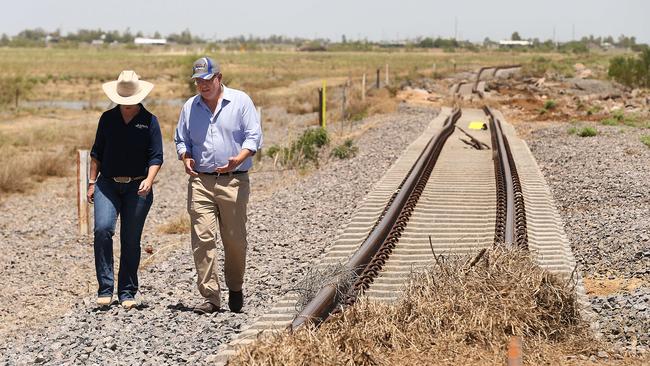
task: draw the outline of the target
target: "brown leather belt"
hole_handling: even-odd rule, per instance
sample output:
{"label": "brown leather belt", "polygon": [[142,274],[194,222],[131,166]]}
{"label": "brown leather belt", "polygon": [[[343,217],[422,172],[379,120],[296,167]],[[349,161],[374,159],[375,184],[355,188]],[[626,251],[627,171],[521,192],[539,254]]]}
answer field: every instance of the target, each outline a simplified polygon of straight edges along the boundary
{"label": "brown leather belt", "polygon": [[136,177],[112,177],[111,179],[115,181],[116,183],[120,183],[124,184],[129,183],[135,181],[142,180],[146,178],[146,176],[140,176]]}
{"label": "brown leather belt", "polygon": [[247,173],[249,171],[233,171],[224,173],[214,172],[200,172],[200,174],[210,175],[221,176],[229,176]]}

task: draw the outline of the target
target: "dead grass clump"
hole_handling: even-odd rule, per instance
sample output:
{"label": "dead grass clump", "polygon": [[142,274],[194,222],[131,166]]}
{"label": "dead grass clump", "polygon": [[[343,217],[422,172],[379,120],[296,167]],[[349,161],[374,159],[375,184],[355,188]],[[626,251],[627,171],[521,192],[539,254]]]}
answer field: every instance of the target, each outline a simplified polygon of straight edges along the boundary
{"label": "dead grass clump", "polygon": [[76,165],[76,160],[74,155],[67,151],[60,150],[52,152],[41,152],[35,153],[30,165],[30,173],[36,181],[41,181],[48,177],[61,177],[68,176]]}
{"label": "dead grass clump", "polygon": [[160,226],[159,231],[166,234],[184,234],[190,232],[190,222],[188,214],[183,214],[176,219],[169,222]]}
{"label": "dead grass clump", "polygon": [[290,291],[299,293],[299,297],[296,303],[296,310],[301,311],[316,295],[321,288],[330,285],[336,286],[336,295],[335,302],[339,302],[348,291],[353,282],[356,277],[354,271],[347,269],[342,263],[321,268],[310,268],[301,281]]}
{"label": "dead grass clump", "polygon": [[292,335],[284,333],[262,338],[257,342],[242,349],[229,363],[235,365],[319,365],[342,364],[375,365],[452,364],[503,364],[506,359],[506,346],[511,336],[522,336],[524,361],[529,364],[559,364],[567,362],[567,356],[593,353],[597,344],[592,337],[587,324],[580,319],[573,283],[559,278],[538,267],[524,251],[490,250],[472,266],[470,257],[440,258],[426,271],[413,274],[400,300],[393,304],[377,303],[362,299],[354,306],[331,318],[319,328],[304,327]]}

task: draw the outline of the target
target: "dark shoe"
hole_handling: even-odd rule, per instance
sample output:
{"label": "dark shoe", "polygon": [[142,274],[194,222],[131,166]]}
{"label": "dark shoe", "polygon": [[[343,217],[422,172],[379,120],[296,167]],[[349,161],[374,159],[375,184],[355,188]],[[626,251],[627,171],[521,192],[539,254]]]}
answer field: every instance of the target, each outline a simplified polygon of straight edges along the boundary
{"label": "dark shoe", "polygon": [[241,291],[229,291],[229,297],[228,304],[231,311],[237,313],[241,312],[241,310],[243,306],[243,292]]}
{"label": "dark shoe", "polygon": [[210,314],[216,312],[220,310],[220,307],[208,301],[194,307],[193,311],[198,314]]}

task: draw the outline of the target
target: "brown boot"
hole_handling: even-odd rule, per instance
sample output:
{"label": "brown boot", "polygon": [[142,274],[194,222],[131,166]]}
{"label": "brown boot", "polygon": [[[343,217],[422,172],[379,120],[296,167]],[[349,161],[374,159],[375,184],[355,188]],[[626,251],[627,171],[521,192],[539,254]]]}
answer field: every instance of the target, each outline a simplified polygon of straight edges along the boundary
{"label": "brown boot", "polygon": [[198,314],[210,314],[216,312],[220,310],[220,306],[216,305],[209,301],[207,301],[203,303],[194,307],[193,311]]}

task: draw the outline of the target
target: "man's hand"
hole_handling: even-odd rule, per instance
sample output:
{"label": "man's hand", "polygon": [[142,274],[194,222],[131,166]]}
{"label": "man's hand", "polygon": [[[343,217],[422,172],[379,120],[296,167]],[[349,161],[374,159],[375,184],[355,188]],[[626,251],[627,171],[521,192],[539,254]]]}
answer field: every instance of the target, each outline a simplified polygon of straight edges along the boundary
{"label": "man's hand", "polygon": [[237,158],[239,157],[230,157],[227,164],[223,166],[217,167],[216,171],[219,173],[225,173],[229,172],[233,170],[239,165],[241,164],[241,161]]}
{"label": "man's hand", "polygon": [[137,194],[142,197],[146,197],[149,193],[151,190],[153,182],[148,179],[144,179],[139,186],[139,190],[138,190]]}
{"label": "man's hand", "polygon": [[195,160],[191,158],[187,157],[188,158],[183,158],[183,162],[185,169],[185,171],[188,175],[193,176],[198,176],[198,174],[194,169],[195,164]]}
{"label": "man's hand", "polygon": [[92,183],[88,185],[87,192],[87,199],[88,203],[93,204],[94,202],[94,195],[95,185],[96,184]]}

